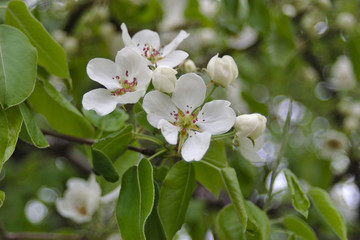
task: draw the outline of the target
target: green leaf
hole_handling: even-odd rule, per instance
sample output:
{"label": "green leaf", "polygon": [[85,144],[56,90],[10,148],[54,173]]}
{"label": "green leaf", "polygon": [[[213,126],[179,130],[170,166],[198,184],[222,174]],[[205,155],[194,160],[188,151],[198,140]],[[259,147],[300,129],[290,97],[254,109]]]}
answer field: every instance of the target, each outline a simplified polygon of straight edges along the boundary
{"label": "green leaf", "polygon": [[26,105],[27,104],[23,103],[19,105],[20,111],[24,121],[24,125],[31,141],[36,147],[40,148],[44,148],[49,146],[49,145],[45,137],[37,125],[32,114],[30,110]]}
{"label": "green leaf", "polygon": [[314,206],[322,217],[323,217],[325,221],[334,231],[339,237],[340,239],[345,240],[347,239],[347,233],[346,224],[342,216],[331,200],[330,197],[326,191],[320,188],[315,187],[310,189],[309,194],[312,202]]}
{"label": "green leaf", "polygon": [[0,190],[0,208],[1,208],[5,199],[5,193],[4,192]]}
{"label": "green leaf", "polygon": [[[4,114],[7,127],[7,137],[5,136],[1,136],[8,139],[6,146],[5,152],[3,157],[0,161],[3,163],[8,160],[11,156],[15,149],[19,134],[21,129],[22,123],[23,120],[19,109],[18,106],[14,106],[16,107],[12,107],[5,110],[0,110],[0,115]],[[1,142],[5,141],[6,140],[2,140]]]}
{"label": "green leaf", "polygon": [[106,180],[111,182],[115,182],[119,180],[119,176],[113,165],[111,161],[104,153],[99,150],[95,149],[92,149],[92,162],[94,171],[98,174],[102,175]]}
{"label": "green leaf", "polygon": [[220,171],[222,178],[224,184],[232,202],[235,208],[237,214],[239,218],[240,222],[243,227],[243,231],[245,231],[246,230],[248,218],[245,205],[244,200],[236,174],[235,170],[232,168],[224,168],[220,170]]}
{"label": "green leaf", "polygon": [[347,53],[348,53],[353,65],[353,70],[356,76],[358,82],[360,82],[360,69],[357,67],[355,67],[360,65],[360,45],[359,47],[360,35],[358,34],[356,34],[347,41],[348,43],[348,49]]}
{"label": "green leaf", "polygon": [[94,125],[102,130],[107,131],[116,131],[123,127],[125,122],[128,118],[129,117],[127,113],[123,110],[119,108],[116,108],[113,112],[107,115],[103,116],[99,116],[96,112],[92,110],[88,111],[85,110],[83,111],[86,118]]}
{"label": "green leaf", "polygon": [[145,240],[145,221],[149,216],[153,207],[154,201],[154,188],[151,163],[144,157],[136,168],[136,166],[129,168],[127,172],[123,176],[119,198],[117,203],[116,214],[118,223],[123,240],[132,240],[134,239]]}
{"label": "green leaf", "polygon": [[268,218],[265,212],[258,208],[256,205],[249,201],[246,201],[246,205],[248,214],[254,219],[258,227],[258,230],[253,233],[246,232],[247,240],[267,240],[269,236],[270,232],[270,226]]}
{"label": "green leaf", "polygon": [[282,221],[285,227],[289,230],[293,232],[298,236],[300,236],[307,240],[317,240],[317,238],[314,231],[313,230],[307,223],[298,217],[297,217],[293,215],[288,215],[284,217],[283,217]]}
{"label": "green leaf", "polygon": [[287,182],[289,188],[292,201],[292,204],[296,211],[297,211],[307,218],[308,214],[308,208],[310,207],[310,203],[309,200],[303,191],[297,178],[289,169],[284,169],[283,171],[286,178]]}
{"label": "green leaf", "polygon": [[97,141],[94,145],[93,143],[93,148],[98,149],[100,150],[110,158],[113,162],[124,153],[127,149],[128,145],[132,139],[132,125],[128,125],[119,131],[109,135],[106,137]]}
{"label": "green leaf", "polygon": [[166,240],[165,234],[161,224],[159,216],[157,210],[159,198],[159,188],[158,184],[154,181],[155,191],[155,196],[154,205],[151,213],[146,222],[145,227],[145,231],[146,239],[149,240]]}
{"label": "green leaf", "polygon": [[213,193],[216,198],[218,198],[221,190],[224,187],[219,169],[220,168],[228,167],[227,165],[224,142],[220,141],[212,141],[210,145],[209,149],[206,154],[201,161],[193,162],[195,170],[196,179],[203,185]]}
{"label": "green leaf", "polygon": [[5,153],[9,139],[8,130],[8,124],[6,116],[4,110],[0,108],[0,172],[3,164],[5,160]]}
{"label": "green leaf", "polygon": [[38,60],[39,64],[45,68],[49,72],[59,77],[66,78],[68,80],[67,84],[71,87],[71,81],[70,77],[67,63],[65,53],[61,46],[52,39],[52,38],[40,22],[36,19],[33,16],[29,11],[26,5],[23,1],[12,1],[8,4],[5,16],[5,23],[9,25],[13,26],[19,29],[26,34],[29,39],[34,47],[38,50]]}
{"label": "green leaf", "polygon": [[33,90],[35,85],[37,60],[37,52],[28,39],[22,32],[10,26],[4,25],[0,25],[0,107],[6,108],[17,105],[24,101],[30,95]]}
{"label": "green leaf", "polygon": [[216,230],[219,240],[239,240],[244,239],[243,227],[241,223],[240,222],[233,204],[230,204],[223,208],[218,214],[216,220]]}
{"label": "green leaf", "polygon": [[248,2],[250,6],[250,15],[248,21],[249,25],[255,29],[261,32],[265,33],[269,31],[271,21],[269,11],[267,6],[266,5],[266,0],[250,0]]}
{"label": "green leaf", "polygon": [[191,196],[196,186],[195,175],[193,165],[184,161],[180,161],[173,166],[168,173],[163,183],[160,193],[158,210],[159,216],[165,232],[167,239],[172,239],[176,232],[180,229],[184,222],[186,211],[188,207]]}
{"label": "green leaf", "polygon": [[49,83],[45,81],[41,82],[37,81],[36,86],[33,93],[28,99],[30,103],[34,110],[44,116],[52,127],[59,132],[65,134],[78,137],[91,137],[93,133],[93,128],[90,124],[72,104],[63,96]]}

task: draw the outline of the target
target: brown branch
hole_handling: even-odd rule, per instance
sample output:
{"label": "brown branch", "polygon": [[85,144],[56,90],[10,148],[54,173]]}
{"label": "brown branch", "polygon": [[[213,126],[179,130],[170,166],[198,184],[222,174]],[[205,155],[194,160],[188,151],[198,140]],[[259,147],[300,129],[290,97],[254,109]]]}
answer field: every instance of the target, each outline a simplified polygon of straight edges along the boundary
{"label": "brown branch", "polygon": [[[63,134],[49,131],[47,130],[41,130],[44,134],[73,142],[79,143],[92,146],[96,141],[97,140],[91,139],[81,138],[73,136]],[[157,152],[153,149],[141,148],[130,145],[129,144],[127,148],[132,151],[138,152],[145,155],[150,156],[156,153]]]}

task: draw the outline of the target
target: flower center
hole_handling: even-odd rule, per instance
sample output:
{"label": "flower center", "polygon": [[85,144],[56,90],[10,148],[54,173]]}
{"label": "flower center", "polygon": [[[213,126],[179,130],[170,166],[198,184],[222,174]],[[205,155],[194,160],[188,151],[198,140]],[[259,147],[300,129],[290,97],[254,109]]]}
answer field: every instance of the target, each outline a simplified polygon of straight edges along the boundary
{"label": "flower center", "polygon": [[79,203],[75,204],[75,208],[77,209],[78,213],[80,213],[82,215],[86,215],[88,214],[87,209],[85,204],[86,203],[82,201]]}
{"label": "flower center", "polygon": [[119,89],[111,92],[111,95],[116,96],[120,96],[126,94],[124,93],[132,92],[136,90],[137,82],[137,81],[136,77],[133,77],[132,81],[128,80],[129,74],[127,70],[126,73],[126,77],[125,78],[121,78],[118,76],[113,77],[113,79],[115,79],[121,84],[122,88]]}
{"label": "flower center", "polygon": [[151,45],[149,44],[144,44],[143,50],[143,54],[142,55],[148,59],[152,64],[154,64],[158,61],[162,59],[160,49],[158,50]]}

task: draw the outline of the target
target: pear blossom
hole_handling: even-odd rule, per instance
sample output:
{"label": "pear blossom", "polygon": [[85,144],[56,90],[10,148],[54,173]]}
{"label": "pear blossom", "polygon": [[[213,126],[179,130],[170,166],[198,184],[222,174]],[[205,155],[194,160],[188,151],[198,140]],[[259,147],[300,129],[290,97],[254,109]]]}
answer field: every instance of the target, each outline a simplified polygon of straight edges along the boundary
{"label": "pear blossom", "polygon": [[67,189],[64,194],[64,198],[57,199],[56,203],[56,207],[59,213],[64,217],[69,218],[78,223],[82,223],[90,221],[93,214],[99,206],[101,197],[101,190],[99,185],[96,181],[94,175],[91,175],[88,181],[80,178],[72,178],[67,181]]}
{"label": "pear blossom", "polygon": [[163,66],[156,68],[153,72],[152,78],[152,82],[156,90],[167,93],[171,93],[174,91],[177,79],[176,77],[177,71],[172,68],[171,68]]}
{"label": "pear blossom", "polygon": [[175,50],[183,40],[187,38],[189,35],[186,31],[182,30],[180,32],[170,43],[163,47],[160,43],[160,36],[155,32],[147,29],[137,32],[131,39],[126,26],[123,22],[121,26],[122,32],[122,36],[125,47],[130,47],[136,50],[138,54],[144,57],[149,65],[154,66],[166,66],[172,68],[177,66],[181,63],[188,57],[188,53],[180,50]]}
{"label": "pear blossom", "polygon": [[334,89],[335,90],[349,90],[353,89],[356,84],[356,79],[352,64],[349,58],[345,55],[340,55],[342,56],[337,57],[336,61],[333,65],[330,73],[331,75],[329,80],[331,85]]}
{"label": "pear blossom", "polygon": [[250,138],[254,140],[260,136],[264,131],[266,127],[267,118],[262,115],[257,113],[253,113],[255,114],[243,114],[237,117],[236,118],[235,124],[236,136],[239,137],[246,137]]}
{"label": "pear blossom", "polygon": [[115,110],[117,104],[136,103],[141,97],[145,95],[146,90],[151,80],[152,72],[148,67],[145,61],[133,50],[129,48],[125,48],[117,53],[115,62],[107,59],[99,58],[92,59],[87,66],[87,75],[93,80],[105,86],[105,88],[100,88],[89,91],[83,97],[82,104],[85,110],[95,110],[97,114],[102,116],[110,113]]}
{"label": "pear blossom", "polygon": [[230,102],[223,100],[214,100],[205,104],[201,107],[205,99],[206,87],[202,78],[194,73],[188,73],[181,76],[178,80],[173,93],[171,97],[156,90],[152,91],[145,95],[143,102],[143,107],[147,115],[147,119],[151,125],[161,130],[164,137],[168,143],[174,145],[178,143],[178,135],[180,134],[178,151],[181,151],[182,158],[186,161],[200,161],[208,149],[212,135],[221,134],[226,132],[231,129],[235,121],[235,112],[230,106]]}
{"label": "pear blossom", "polygon": [[211,81],[222,86],[223,87],[227,87],[237,78],[238,74],[238,69],[236,64],[234,60],[231,56],[226,55],[221,58],[217,55],[213,56],[210,60],[207,66],[207,73],[209,74]]}

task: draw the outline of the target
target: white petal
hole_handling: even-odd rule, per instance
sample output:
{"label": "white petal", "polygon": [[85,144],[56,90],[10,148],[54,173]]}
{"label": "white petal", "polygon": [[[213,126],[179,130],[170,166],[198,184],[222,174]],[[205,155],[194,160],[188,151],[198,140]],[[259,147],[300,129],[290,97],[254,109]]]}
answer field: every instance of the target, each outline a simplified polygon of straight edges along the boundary
{"label": "white petal", "polygon": [[157,66],[166,66],[172,68],[180,64],[188,57],[188,53],[185,52],[180,50],[177,50],[173,52],[166,56],[162,59],[156,62]]}
{"label": "white petal", "polygon": [[146,91],[143,89],[139,90],[137,90],[133,92],[129,92],[124,94],[125,95],[116,96],[116,99],[117,103],[124,104],[132,104],[137,103],[142,96],[144,96]]}
{"label": "white petal", "polygon": [[160,39],[158,33],[155,32],[147,29],[140,31],[135,34],[132,39],[133,42],[136,46],[137,47],[141,49],[147,44],[149,44],[149,45],[157,50],[161,49],[160,48]]}
{"label": "white petal", "polygon": [[[123,78],[127,79],[131,82],[135,77],[137,80],[139,88],[140,86],[146,88],[150,82],[151,78],[152,72],[148,67],[143,57],[142,57],[131,48],[126,47],[117,53],[115,62],[119,66],[121,70],[120,77]],[[128,74],[128,76],[126,76],[126,71]]]}
{"label": "white petal", "polygon": [[206,86],[202,78],[194,73],[189,73],[181,76],[178,80],[176,84],[175,89],[172,96],[172,100],[178,108],[185,112],[188,110],[191,112],[196,108],[202,104],[205,98],[206,90]]}
{"label": "white petal", "polygon": [[101,203],[107,204],[114,201],[118,199],[119,194],[121,187],[120,185],[119,187],[118,187],[109,193],[101,197]]}
{"label": "white petal", "polygon": [[145,111],[147,114],[147,119],[151,125],[158,129],[159,120],[163,119],[167,120],[171,122],[176,122],[174,114],[175,114],[179,113],[176,107],[172,102],[169,96],[165,94],[158,91],[151,91],[145,95],[142,106]]}
{"label": "white petal", "polygon": [[206,152],[209,147],[211,138],[211,133],[207,132],[198,132],[190,131],[188,137],[185,141],[183,145],[181,150],[181,154],[184,160],[187,161],[198,161],[202,159]]}
{"label": "white petal", "polygon": [[118,68],[115,63],[110,60],[101,58],[96,58],[91,60],[90,60],[87,66],[87,73],[90,78],[95,81],[101,84],[111,91],[120,88],[120,84],[115,80],[112,78],[116,76],[118,72]]}
{"label": "white petal", "polygon": [[232,128],[235,122],[236,115],[233,109],[229,107],[231,103],[227,101],[223,100],[215,100],[205,104],[201,110],[198,115],[198,120],[196,123],[202,131],[207,131],[214,135],[217,134],[221,134],[226,132]]}
{"label": "white petal", "polygon": [[122,34],[122,38],[125,46],[129,46],[133,45],[133,43],[129,34],[126,26],[125,23],[122,23],[121,26]]}
{"label": "white petal", "polygon": [[255,146],[254,146],[252,141],[248,138],[239,138],[238,141],[240,145],[239,148],[239,150],[244,157],[250,161],[256,163],[261,163],[266,161],[266,159],[261,158],[258,154],[257,152],[260,150],[264,143],[263,139],[261,138],[256,139],[255,142]]}
{"label": "white petal", "polygon": [[163,54],[165,56],[167,55],[176,49],[182,41],[188,37],[189,35],[190,34],[183,30],[181,30],[179,34],[168,44],[164,47]]}
{"label": "white petal", "polygon": [[112,96],[110,91],[109,91],[105,89],[101,88],[99,89],[95,89],[88,92],[83,96],[82,104],[85,110],[95,110],[98,115],[103,116],[108,114],[115,110],[117,103],[116,96]]}
{"label": "white petal", "polygon": [[168,143],[174,145],[177,143],[178,134],[179,130],[179,127],[172,124],[166,120],[162,119],[159,121],[158,128],[161,129],[162,134]]}

